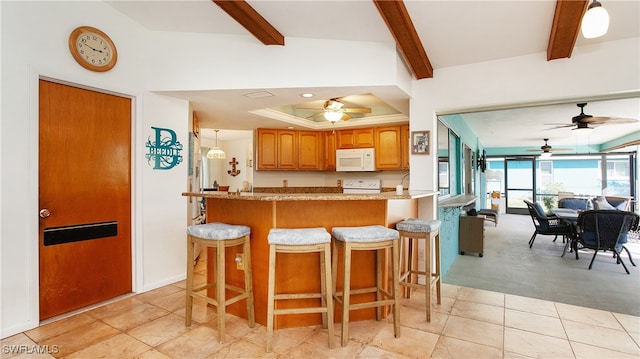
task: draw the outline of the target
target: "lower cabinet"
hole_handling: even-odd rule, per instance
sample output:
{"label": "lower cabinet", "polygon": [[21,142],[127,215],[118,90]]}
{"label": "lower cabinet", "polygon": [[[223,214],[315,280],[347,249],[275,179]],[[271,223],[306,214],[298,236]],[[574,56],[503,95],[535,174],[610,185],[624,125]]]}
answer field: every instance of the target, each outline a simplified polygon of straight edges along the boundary
{"label": "lower cabinet", "polygon": [[483,256],[484,242],[484,226],[485,216],[481,215],[475,216],[461,215],[459,223],[459,249],[461,256],[468,252],[469,253],[476,253],[481,257]]}

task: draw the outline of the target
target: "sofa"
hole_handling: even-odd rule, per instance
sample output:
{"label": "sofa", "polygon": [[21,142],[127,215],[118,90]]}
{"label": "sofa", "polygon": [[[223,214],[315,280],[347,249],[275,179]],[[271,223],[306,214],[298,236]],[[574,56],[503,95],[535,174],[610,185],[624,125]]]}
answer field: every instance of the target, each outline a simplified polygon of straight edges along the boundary
{"label": "sofa", "polygon": [[590,209],[601,210],[616,210],[629,211],[630,207],[630,199],[626,197],[600,196],[591,199],[580,197],[566,197],[558,200],[558,208],[568,208],[581,211]]}
{"label": "sofa", "polygon": [[558,200],[558,208],[567,208],[577,210],[587,210],[589,206],[589,198],[565,197]]}

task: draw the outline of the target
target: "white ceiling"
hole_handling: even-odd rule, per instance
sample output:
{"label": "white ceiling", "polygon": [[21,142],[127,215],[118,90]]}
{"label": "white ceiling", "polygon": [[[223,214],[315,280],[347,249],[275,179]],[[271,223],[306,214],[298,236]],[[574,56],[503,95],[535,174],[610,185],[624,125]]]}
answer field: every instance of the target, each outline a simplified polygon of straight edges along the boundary
{"label": "white ceiling", "polygon": [[[405,4],[434,69],[538,53],[546,52],[556,0],[467,1],[405,0]],[[337,1],[299,0],[289,1],[253,0],[248,2],[286,38],[311,38],[393,43],[393,38],[372,1],[368,0]],[[584,112],[597,116],[616,116],[640,119],[639,93],[631,104],[595,102],[597,98],[573,100],[564,105],[536,106],[525,109],[478,112],[464,116],[472,128],[478,134],[483,145],[489,147],[513,146],[514,141],[522,145],[540,146],[543,138],[550,138],[550,142],[566,145],[576,142],[568,130],[549,130],[545,123],[569,122],[579,111],[575,104],[580,101],[591,101]],[[251,113],[259,109],[296,104],[310,101],[299,96],[304,92],[312,92],[320,99],[372,93],[407,116],[409,99],[403,92],[395,88],[342,87],[328,88],[264,89],[276,96],[250,100],[243,95],[256,90],[197,91],[163,92],[166,94],[189,100],[206,129],[209,116],[216,114],[235,119],[228,129],[252,129],[258,127],[285,127],[292,124]],[[106,1],[113,7],[150,30],[223,34],[251,36],[246,30],[210,0],[180,1]],[[608,34],[598,39],[588,40],[588,44],[636,37],[640,37],[640,0],[607,0],[602,2],[612,18]],[[636,125],[601,126],[591,136],[591,143],[598,143],[619,137],[622,131],[638,130]],[[586,44],[587,40],[579,36],[575,47]],[[224,131],[220,131],[220,139],[225,140]],[[522,126],[530,129],[523,134]]]}

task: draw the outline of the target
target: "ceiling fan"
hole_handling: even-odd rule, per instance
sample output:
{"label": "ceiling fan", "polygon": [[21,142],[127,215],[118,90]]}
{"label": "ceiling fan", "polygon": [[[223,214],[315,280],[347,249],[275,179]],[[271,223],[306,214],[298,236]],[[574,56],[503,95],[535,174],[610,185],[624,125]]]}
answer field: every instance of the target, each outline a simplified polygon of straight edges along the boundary
{"label": "ceiling fan", "polygon": [[[544,158],[545,157],[549,157],[552,155],[552,151],[553,147],[548,144],[548,138],[544,138],[544,145],[541,146],[540,149],[530,149],[526,151],[533,152],[540,152],[540,156]],[[573,150],[570,148],[556,148],[553,150],[558,151],[566,151]]]}
{"label": "ceiling fan", "polygon": [[321,110],[321,112],[307,117],[308,119],[312,119],[321,116],[323,116],[325,120],[332,122],[344,121],[348,120],[353,117],[348,114],[360,113],[358,114],[371,113],[371,108],[363,107],[346,107],[344,103],[338,98],[331,98],[333,99],[326,100],[323,104],[322,109],[314,108],[296,107],[299,109],[306,109]]}
{"label": "ceiling fan", "polygon": [[619,124],[624,124],[637,122],[637,120],[629,118],[608,117],[596,116],[589,115],[584,113],[584,108],[588,103],[578,103],[577,105],[580,109],[580,114],[576,116],[572,117],[572,124],[556,124],[552,123],[546,125],[556,125],[551,129],[574,127],[576,127],[571,130],[584,129],[592,129],[595,128],[588,125],[594,125]]}

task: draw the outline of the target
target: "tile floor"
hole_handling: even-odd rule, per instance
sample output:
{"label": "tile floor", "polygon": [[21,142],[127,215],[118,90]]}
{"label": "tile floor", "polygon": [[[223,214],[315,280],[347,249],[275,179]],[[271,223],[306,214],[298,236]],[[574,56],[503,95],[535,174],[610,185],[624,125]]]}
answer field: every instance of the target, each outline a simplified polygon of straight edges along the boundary
{"label": "tile floor", "polygon": [[[231,315],[227,315],[227,336],[224,345],[217,342],[215,310],[195,300],[192,327],[184,326],[184,281],[141,294],[135,295],[54,321],[2,340],[2,358],[224,358],[255,358],[259,357],[286,358],[636,358],[640,357],[640,318],[632,316],[512,295],[443,284],[442,305],[435,305],[431,323],[426,322],[423,309],[424,293],[419,291],[403,302],[401,312],[401,337],[394,339],[392,320],[355,322],[350,325],[348,347],[339,347],[340,328],[336,326],[336,347],[328,350],[326,332],[320,326],[276,330],[274,336],[274,353],[265,353],[266,328],[259,324],[250,329],[245,320]],[[198,272],[198,279],[204,282],[204,272],[201,268]]]}

